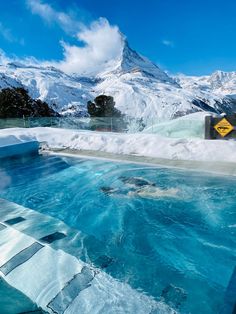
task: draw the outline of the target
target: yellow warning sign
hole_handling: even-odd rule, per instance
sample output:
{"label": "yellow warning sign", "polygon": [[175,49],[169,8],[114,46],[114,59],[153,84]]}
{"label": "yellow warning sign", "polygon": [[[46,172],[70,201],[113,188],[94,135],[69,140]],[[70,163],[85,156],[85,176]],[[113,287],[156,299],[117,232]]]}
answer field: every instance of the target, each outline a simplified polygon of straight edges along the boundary
{"label": "yellow warning sign", "polygon": [[214,127],[215,130],[223,137],[224,137],[230,133],[230,132],[234,130],[234,128],[231,124],[227,119],[223,118],[222,120],[217,123]]}

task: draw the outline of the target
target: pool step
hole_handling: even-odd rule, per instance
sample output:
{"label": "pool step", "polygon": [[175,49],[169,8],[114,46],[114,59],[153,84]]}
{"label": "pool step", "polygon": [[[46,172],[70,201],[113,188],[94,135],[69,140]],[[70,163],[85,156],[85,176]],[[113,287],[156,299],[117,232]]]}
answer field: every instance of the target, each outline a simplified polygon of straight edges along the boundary
{"label": "pool step", "polygon": [[9,219],[5,221],[4,222],[9,225],[13,225],[23,221],[26,219],[22,217],[17,217],[15,218]]}
{"label": "pool step", "polygon": [[[4,200],[0,200],[0,217],[6,222],[1,222],[0,227],[0,251],[3,252],[0,256],[0,276],[10,285],[20,291],[46,312],[53,314],[98,313],[138,313],[142,314],[155,313],[176,313],[171,308],[162,302],[158,302],[151,298],[133,289],[127,284],[118,281],[100,269],[82,261],[74,256],[57,247],[57,250],[51,246],[64,241],[69,237],[70,230],[60,229],[52,233],[47,232],[46,237],[31,237],[18,229],[24,230],[31,223],[40,220],[29,220],[32,215],[31,209],[28,218],[21,206],[8,202]],[[12,225],[6,223],[9,219],[13,219],[19,217],[25,217],[22,221]],[[104,257],[102,258],[104,268],[113,261]],[[4,203],[9,210],[4,209]],[[35,212],[35,216],[42,215]],[[64,238],[61,234],[67,235]],[[11,207],[12,211],[8,212]],[[35,229],[38,229],[35,224]]]}
{"label": "pool step", "polygon": [[0,267],[0,271],[6,276],[7,275],[17,267],[26,262],[32,257],[41,249],[44,248],[42,247],[44,246],[37,242],[34,242],[33,244],[21,251],[14,256],[4,264]]}
{"label": "pool step", "polygon": [[64,312],[78,295],[82,291],[87,288],[90,287],[91,283],[94,278],[96,273],[93,270],[86,266],[84,266],[81,271],[81,272],[75,275],[65,286],[55,297],[48,305],[48,308],[52,309],[52,311],[61,314],[65,313]]}
{"label": "pool step", "polygon": [[50,244],[54,242],[62,239],[66,237],[66,234],[61,232],[55,232],[51,234],[49,234],[45,236],[38,240],[45,243]]}

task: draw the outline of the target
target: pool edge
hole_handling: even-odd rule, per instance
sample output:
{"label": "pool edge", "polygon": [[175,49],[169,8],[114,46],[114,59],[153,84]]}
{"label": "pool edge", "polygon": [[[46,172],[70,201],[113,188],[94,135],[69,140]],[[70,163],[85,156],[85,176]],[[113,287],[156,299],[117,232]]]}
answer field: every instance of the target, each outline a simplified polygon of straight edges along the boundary
{"label": "pool edge", "polygon": [[43,150],[40,152],[44,155],[53,155],[78,158],[97,159],[109,161],[113,161],[123,163],[128,163],[144,165],[159,167],[171,168],[198,172],[202,172],[211,174],[216,175],[236,177],[236,162],[210,162],[191,160],[175,160],[143,156],[135,155],[116,154],[99,151],[82,150],[64,149],[52,149],[50,150]]}

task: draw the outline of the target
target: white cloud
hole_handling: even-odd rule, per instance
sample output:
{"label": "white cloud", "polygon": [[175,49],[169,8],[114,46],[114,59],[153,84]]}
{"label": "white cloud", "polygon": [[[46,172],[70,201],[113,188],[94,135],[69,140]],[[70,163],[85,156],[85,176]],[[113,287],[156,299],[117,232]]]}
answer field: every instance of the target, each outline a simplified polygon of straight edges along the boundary
{"label": "white cloud", "polygon": [[15,37],[12,33],[12,32],[9,28],[5,27],[0,21],[0,35],[7,41],[11,43],[19,43],[20,45],[24,45],[24,39],[22,38],[19,39]]}
{"label": "white cloud", "polygon": [[174,42],[169,40],[165,40],[167,39],[163,40],[162,39],[162,44],[168,47],[169,47],[173,48],[174,46]]}
{"label": "white cloud", "polygon": [[[56,10],[49,4],[40,0],[26,0],[27,5],[33,14],[39,15],[42,19],[48,23],[55,23],[65,31],[66,33],[71,35],[78,40],[78,45],[72,45],[63,41],[61,43],[63,50],[63,60],[57,62],[53,61],[44,63],[45,64],[54,66],[69,74],[74,73],[86,75],[87,74],[94,75],[108,67],[110,63],[119,56],[123,47],[123,41],[122,36],[117,26],[112,26],[105,18],[101,18],[87,26],[85,25],[77,19],[70,13],[61,12]],[[77,7],[74,11],[80,11]]]}
{"label": "white cloud", "polygon": [[84,46],[80,47],[62,42],[64,50],[64,60],[58,63],[55,63],[54,66],[56,66],[67,73],[73,73],[86,74],[90,73],[95,74],[100,71],[104,70],[112,61],[120,56],[123,46],[123,41],[122,36],[117,26],[111,26],[107,20],[103,18],[98,19],[100,20],[94,22],[88,27],[83,26],[80,32],[77,33],[78,40],[83,42]]}
{"label": "white cloud", "polygon": [[80,29],[81,25],[81,23],[76,20],[69,14],[59,11],[55,10],[50,4],[43,2],[40,0],[26,0],[27,5],[33,14],[40,16],[41,18],[49,24],[55,23],[61,27],[65,32],[70,33],[75,33]]}
{"label": "white cloud", "polygon": [[9,55],[7,55],[1,48],[0,51],[0,65],[6,65],[9,63],[14,63],[19,65],[36,66],[40,66],[44,64],[46,65],[44,61],[41,61],[33,57],[30,57],[20,58],[13,54]]}

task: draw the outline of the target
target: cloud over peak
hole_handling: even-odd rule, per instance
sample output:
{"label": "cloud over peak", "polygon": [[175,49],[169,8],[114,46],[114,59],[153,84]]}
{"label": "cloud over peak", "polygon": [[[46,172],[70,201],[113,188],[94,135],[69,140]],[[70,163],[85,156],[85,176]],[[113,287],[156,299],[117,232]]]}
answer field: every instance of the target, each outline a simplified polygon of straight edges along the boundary
{"label": "cloud over peak", "polygon": [[123,48],[123,40],[121,35],[117,26],[111,26],[107,20],[101,17],[99,20],[92,22],[88,27],[84,25],[77,34],[78,41],[82,42],[84,46],[78,46],[72,45],[62,42],[64,50],[64,60],[54,65],[67,73],[93,74],[95,75],[106,67],[112,62],[120,56]]}
{"label": "cloud over peak", "polygon": [[94,21],[88,25],[83,23],[77,18],[76,18],[69,13],[62,12],[55,9],[48,3],[44,2],[41,0],[26,0],[27,7],[30,9],[31,13],[40,16],[46,23],[51,24],[53,23],[58,25],[64,32],[70,35],[78,40],[78,45],[72,45],[69,43],[62,40],[60,43],[63,48],[63,60],[56,62],[57,61],[46,62],[47,65],[52,65],[69,74],[74,73],[86,75],[87,74],[94,75],[103,70],[121,54],[123,47],[123,39],[118,27],[110,25],[106,18],[99,18],[98,20]]}

